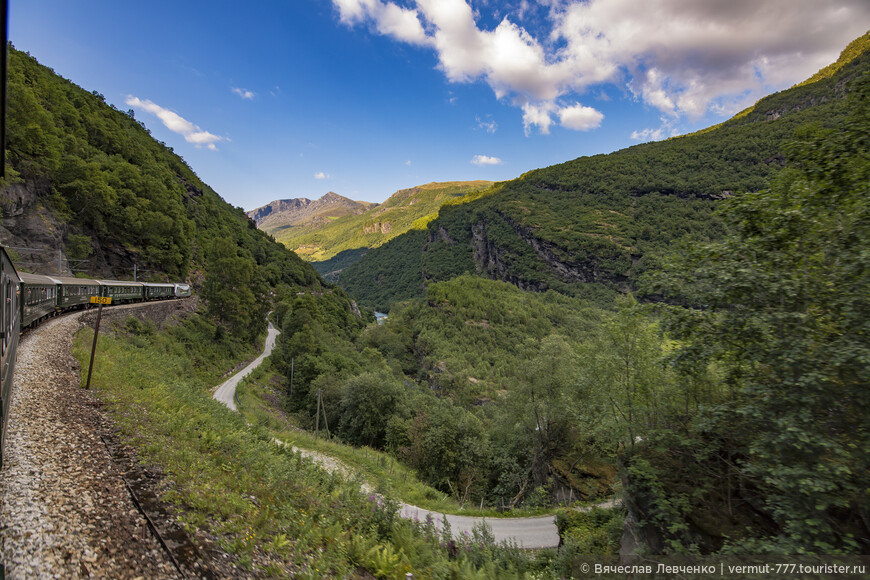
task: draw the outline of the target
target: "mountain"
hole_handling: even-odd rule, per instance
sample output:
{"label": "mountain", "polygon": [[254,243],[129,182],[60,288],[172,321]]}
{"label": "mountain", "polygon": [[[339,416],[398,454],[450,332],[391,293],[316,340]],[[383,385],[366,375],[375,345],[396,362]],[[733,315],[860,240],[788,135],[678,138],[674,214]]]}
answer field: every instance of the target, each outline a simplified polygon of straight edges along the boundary
{"label": "mountain", "polygon": [[[323,213],[319,214],[317,222],[308,221],[304,227],[286,227],[278,229],[273,226],[266,208],[254,210],[258,215],[266,215],[258,222],[258,227],[269,231],[281,242],[304,258],[315,263],[315,267],[323,274],[340,270],[360,257],[367,249],[377,247],[391,239],[413,229],[421,229],[436,216],[439,209],[446,203],[462,203],[491,187],[493,182],[485,181],[431,183],[397,191],[380,205],[369,204],[365,211],[348,212],[340,217],[332,213],[322,220]],[[293,211],[293,216],[306,211],[330,195],[342,199],[333,193],[309,205],[298,204],[302,209]],[[309,200],[288,200],[292,202],[304,202]]]}
{"label": "mountain", "polygon": [[58,262],[63,273],[122,279],[132,278],[134,267],[151,279],[188,279],[199,285],[206,278],[218,245],[223,259],[241,260],[250,271],[250,286],[287,284],[291,287],[319,289],[322,281],[311,266],[255,228],[243,212],[227,203],[165,144],[154,139],[147,128],[135,119],[133,111],[123,112],[106,103],[102,94],[87,91],[61,77],[29,55],[9,47],[8,64],[7,158],[6,175],[0,184],[0,243],[10,247],[16,264],[23,270],[58,274]]}
{"label": "mountain", "polygon": [[723,227],[713,211],[717,201],[740,192],[763,190],[784,166],[784,151],[799,127],[810,124],[836,128],[848,112],[845,97],[849,81],[870,68],[869,52],[850,49],[844,52],[840,63],[812,81],[761,99],[756,105],[713,129],[677,138],[634,146],[611,154],[586,157],[529,172],[514,180],[502,183],[468,204],[445,206],[424,231],[409,232],[372,251],[340,274],[339,283],[364,304],[386,310],[392,302],[422,295],[427,284],[450,279],[467,272],[512,283],[525,290],[541,291],[552,290],[609,302],[617,292],[641,291],[641,275],[658,267],[663,256],[674,251],[679,240],[710,241],[723,235]]}
{"label": "mountain", "polygon": [[311,231],[327,225],[330,221],[346,215],[353,215],[361,213],[377,205],[369,202],[355,201],[332,192],[329,192],[315,201],[305,198],[277,200],[259,208],[246,212],[249,217],[254,220],[258,228],[271,234],[287,229],[299,228],[303,231]]}

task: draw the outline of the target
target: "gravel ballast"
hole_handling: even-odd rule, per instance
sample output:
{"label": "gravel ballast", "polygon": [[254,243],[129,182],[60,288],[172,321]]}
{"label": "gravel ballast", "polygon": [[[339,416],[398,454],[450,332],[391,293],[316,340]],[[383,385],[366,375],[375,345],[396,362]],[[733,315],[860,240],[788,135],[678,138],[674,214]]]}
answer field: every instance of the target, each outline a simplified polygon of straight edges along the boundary
{"label": "gravel ballast", "polygon": [[94,394],[81,388],[79,364],[71,355],[72,336],[81,326],[81,312],[53,319],[24,335],[19,346],[3,469],[0,473],[0,561],[8,578],[176,578],[181,576],[133,503],[124,481],[124,472],[113,460],[100,434],[111,430]]}

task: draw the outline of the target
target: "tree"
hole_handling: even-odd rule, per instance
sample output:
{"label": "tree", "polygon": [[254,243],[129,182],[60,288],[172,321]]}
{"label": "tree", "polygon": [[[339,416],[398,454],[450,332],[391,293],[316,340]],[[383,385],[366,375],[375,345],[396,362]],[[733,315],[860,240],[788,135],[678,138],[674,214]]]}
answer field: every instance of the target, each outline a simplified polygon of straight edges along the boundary
{"label": "tree", "polygon": [[407,416],[408,412],[403,403],[403,384],[384,369],[361,374],[348,380],[345,384],[341,401],[342,409],[342,417],[340,429],[343,438],[355,444],[382,448],[385,442],[387,426],[393,415]]}
{"label": "tree", "polygon": [[208,272],[203,288],[203,297],[206,301],[208,314],[218,319],[220,326],[249,338],[256,336],[262,329],[261,320],[265,317],[264,305],[258,301],[254,293],[254,266],[252,261],[239,255],[237,248],[230,240],[221,238],[214,241],[209,251]]}
{"label": "tree", "polygon": [[805,129],[789,151],[790,168],[782,173],[770,190],[736,196],[725,204],[732,233],[721,243],[706,245],[679,261],[666,286],[702,308],[673,312],[669,324],[687,343],[685,354],[702,365],[714,361],[723,368],[734,393],[729,413],[719,413],[713,428],[724,436],[742,438],[749,456],[741,465],[743,474],[764,491],[767,512],[779,526],[779,532],[766,543],[749,545],[746,549],[822,553],[866,551],[870,548],[870,490],[867,486],[870,457],[870,259],[870,77],[866,73],[852,83],[848,97],[853,114],[842,127],[832,130]]}
{"label": "tree", "polygon": [[610,419],[607,439],[632,448],[636,442],[642,439],[645,432],[658,426],[667,410],[674,379],[665,368],[662,338],[657,330],[631,296],[619,300],[620,309],[611,319],[606,321],[584,346],[581,365],[580,396],[576,404],[607,409]]}
{"label": "tree", "polygon": [[498,433],[494,460],[498,473],[497,494],[502,495],[511,489],[510,506],[516,505],[535,487],[545,484],[551,474],[551,463],[558,454],[564,451],[571,419],[569,398],[578,381],[578,360],[576,352],[563,336],[549,335],[538,342],[530,339],[526,344],[528,350],[536,353],[531,359],[523,362],[518,379],[508,396],[503,416],[500,420],[504,430]]}
{"label": "tree", "polygon": [[390,426],[390,443],[397,455],[414,467],[427,482],[441,490],[451,493],[460,503],[464,503],[485,487],[490,461],[490,453],[488,437],[482,421],[468,411],[430,396],[419,396],[415,401],[418,411],[413,418],[406,420],[392,420]]}

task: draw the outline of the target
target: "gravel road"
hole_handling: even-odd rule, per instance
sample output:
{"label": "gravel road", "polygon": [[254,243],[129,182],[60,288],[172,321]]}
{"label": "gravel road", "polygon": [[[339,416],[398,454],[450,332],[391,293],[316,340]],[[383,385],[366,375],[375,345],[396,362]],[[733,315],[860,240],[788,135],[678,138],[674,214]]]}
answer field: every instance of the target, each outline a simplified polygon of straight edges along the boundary
{"label": "gravel road", "polygon": [[[447,518],[455,537],[458,537],[465,532],[470,533],[474,525],[485,523],[490,527],[496,541],[511,541],[524,548],[536,548],[555,547],[559,545],[559,537],[554,516],[548,516],[521,518],[483,518],[453,515],[444,515],[411,505],[402,503],[400,507],[400,515],[405,518],[423,520],[429,515],[439,523],[443,517]],[[233,376],[217,388],[213,397],[233,410],[237,410],[233,398],[236,387],[240,380],[249,374],[270,354],[279,331],[270,322],[264,352],[241,371]],[[337,460],[322,453],[293,447],[294,451],[313,460],[326,470],[348,475],[353,471]],[[366,486],[363,490],[368,493],[372,490]],[[276,444],[285,444],[276,439]]]}
{"label": "gravel road", "polygon": [[99,410],[101,403],[92,393],[80,388],[79,364],[71,355],[72,336],[80,326],[80,313],[53,319],[24,335],[19,346],[6,451],[0,486],[0,559],[8,578],[178,578],[179,574],[149,529],[146,521],[132,502],[118,466],[114,463],[99,434],[110,428]]}
{"label": "gravel road", "polygon": [[260,356],[255,359],[243,369],[231,377],[217,388],[213,396],[218,401],[225,405],[233,411],[237,410],[234,399],[235,391],[238,383],[260,365],[266,357],[270,355],[274,347],[276,338],[280,332],[269,321],[268,326],[267,337],[265,341],[264,350]]}
{"label": "gravel road", "polygon": [[517,546],[523,548],[540,548],[557,547],[559,543],[559,537],[554,516],[549,516],[514,518],[486,518],[463,516],[433,512],[414,506],[406,504],[401,504],[400,515],[405,518],[423,521],[430,515],[438,528],[443,518],[447,519],[454,537],[457,537],[464,533],[471,534],[472,528],[484,522],[489,526],[496,542],[509,541],[516,542]]}

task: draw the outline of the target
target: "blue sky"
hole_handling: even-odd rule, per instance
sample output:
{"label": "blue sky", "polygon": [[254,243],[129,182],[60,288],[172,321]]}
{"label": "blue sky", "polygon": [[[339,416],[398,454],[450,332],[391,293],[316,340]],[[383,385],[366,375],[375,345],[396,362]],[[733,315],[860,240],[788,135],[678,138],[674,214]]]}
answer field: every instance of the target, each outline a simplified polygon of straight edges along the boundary
{"label": "blue sky", "polygon": [[381,202],[398,189],[435,181],[514,178],[529,170],[695,130],[720,121],[768,93],[797,83],[835,59],[848,42],[870,29],[870,2],[811,0],[587,0],[342,0],[115,2],[97,0],[10,0],[9,35],[14,45],[87,90],[97,90],[121,111],[132,108],[153,134],[183,156],[200,177],[231,203],[249,210],[279,198],[318,197],[329,191],[360,200]]}

